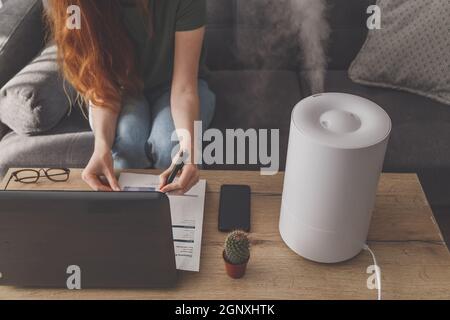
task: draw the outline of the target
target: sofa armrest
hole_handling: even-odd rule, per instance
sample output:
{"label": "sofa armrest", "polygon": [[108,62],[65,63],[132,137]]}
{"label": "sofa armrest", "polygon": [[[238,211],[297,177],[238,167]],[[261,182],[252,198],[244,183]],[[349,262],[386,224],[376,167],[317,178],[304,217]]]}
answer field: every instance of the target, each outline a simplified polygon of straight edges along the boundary
{"label": "sofa armrest", "polygon": [[38,53],[43,48],[45,40],[45,31],[42,17],[43,11],[43,7],[42,0],[3,0],[2,8],[0,8],[0,88],[2,87]]}

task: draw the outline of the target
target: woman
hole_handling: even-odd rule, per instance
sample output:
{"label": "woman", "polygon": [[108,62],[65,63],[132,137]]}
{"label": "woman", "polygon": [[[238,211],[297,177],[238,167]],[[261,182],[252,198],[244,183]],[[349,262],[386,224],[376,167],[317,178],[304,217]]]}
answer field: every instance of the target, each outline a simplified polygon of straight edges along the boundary
{"label": "woman", "polygon": [[[90,105],[90,120],[95,136],[94,152],[82,175],[83,179],[96,191],[120,191],[118,183],[114,174],[114,168],[145,168],[154,167],[167,169],[160,177],[160,188],[162,192],[178,191],[185,192],[198,182],[199,172],[192,158],[194,154],[194,121],[201,120],[205,128],[210,124],[215,109],[215,97],[203,78],[203,46],[206,0],[111,0],[103,1],[81,0],[50,0],[48,14],[53,37],[57,45],[63,71],[66,78]],[[179,148],[189,155],[178,181],[165,185],[171,168],[173,150]],[[81,29],[67,28],[68,9],[72,5],[78,6],[81,14]],[[175,132],[189,132],[190,139],[178,138],[179,142],[172,141],[171,136]]]}

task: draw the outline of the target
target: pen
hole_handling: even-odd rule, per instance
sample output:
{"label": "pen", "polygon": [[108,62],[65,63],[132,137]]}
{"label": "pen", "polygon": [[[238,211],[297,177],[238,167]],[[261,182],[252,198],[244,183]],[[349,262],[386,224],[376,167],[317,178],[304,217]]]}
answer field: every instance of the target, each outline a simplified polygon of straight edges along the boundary
{"label": "pen", "polygon": [[184,166],[183,156],[183,152],[180,152],[179,159],[178,159],[176,164],[172,170],[167,180],[167,184],[171,184],[174,180],[175,178],[182,169]]}

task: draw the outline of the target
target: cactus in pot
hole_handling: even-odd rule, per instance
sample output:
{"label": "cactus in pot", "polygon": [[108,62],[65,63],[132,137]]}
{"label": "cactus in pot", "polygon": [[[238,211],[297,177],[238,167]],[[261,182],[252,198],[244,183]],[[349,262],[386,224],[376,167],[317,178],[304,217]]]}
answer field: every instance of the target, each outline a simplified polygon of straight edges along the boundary
{"label": "cactus in pot", "polygon": [[226,270],[229,276],[233,278],[241,278],[245,273],[247,264],[250,257],[250,242],[246,233],[242,231],[237,230],[229,234],[226,239],[224,247],[223,255],[224,261],[225,259]]}

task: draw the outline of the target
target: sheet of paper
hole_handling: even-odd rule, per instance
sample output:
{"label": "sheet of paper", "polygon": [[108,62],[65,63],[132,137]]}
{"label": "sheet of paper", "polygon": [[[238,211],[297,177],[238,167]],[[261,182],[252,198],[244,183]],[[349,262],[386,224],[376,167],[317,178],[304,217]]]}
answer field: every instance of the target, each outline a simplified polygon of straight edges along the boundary
{"label": "sheet of paper", "polygon": [[[184,195],[168,195],[170,203],[173,235],[177,269],[181,270],[198,272],[200,267],[200,260],[202,233],[206,184],[206,180],[200,180],[189,192]],[[157,190],[159,180],[159,176],[144,174],[122,173],[119,179],[119,185],[123,191],[153,191]]]}

